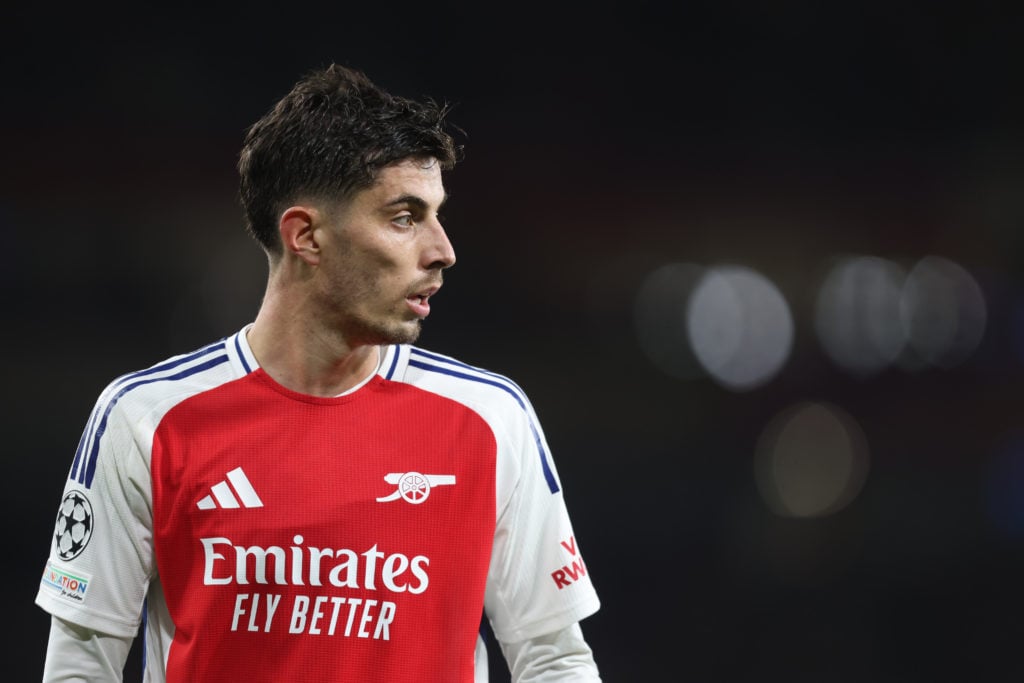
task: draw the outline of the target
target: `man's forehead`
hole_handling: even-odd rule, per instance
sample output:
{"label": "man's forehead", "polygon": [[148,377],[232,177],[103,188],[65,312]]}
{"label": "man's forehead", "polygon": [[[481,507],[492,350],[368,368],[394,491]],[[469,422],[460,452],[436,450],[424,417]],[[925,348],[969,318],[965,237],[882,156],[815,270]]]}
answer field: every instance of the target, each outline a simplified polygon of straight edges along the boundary
{"label": "man's forehead", "polygon": [[440,164],[436,158],[432,157],[407,157],[387,164],[380,169],[377,175],[378,180],[385,176],[392,176],[407,173],[411,175],[440,175],[442,169]]}
{"label": "man's forehead", "polygon": [[371,195],[377,202],[391,203],[400,197],[407,196],[418,197],[429,203],[442,203],[447,197],[443,186],[441,168],[435,159],[407,159],[383,167],[378,174],[373,185],[366,189],[365,193]]}

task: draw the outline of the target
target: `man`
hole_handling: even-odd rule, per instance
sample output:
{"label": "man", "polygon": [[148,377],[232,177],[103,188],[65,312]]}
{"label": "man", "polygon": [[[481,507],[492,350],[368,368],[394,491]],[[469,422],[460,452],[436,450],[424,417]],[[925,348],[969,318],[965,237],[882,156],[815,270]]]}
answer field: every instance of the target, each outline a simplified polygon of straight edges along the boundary
{"label": "man", "polygon": [[437,215],[446,197],[441,173],[456,164],[457,149],[444,129],[445,108],[389,95],[358,72],[335,65],[307,76],[248,132],[240,159],[241,195],[250,231],[268,254],[270,276],[256,321],[227,339],[113,381],[99,398],[74,457],[36,603],[53,615],[43,680],[118,681],[133,638],[143,623],[146,681],[202,683],[212,681],[484,681],[487,659],[478,630],[486,614],[516,681],[601,680],[578,623],[599,607],[563,502],[560,482],[534,411],[523,392],[508,379],[412,346],[455,254]]}

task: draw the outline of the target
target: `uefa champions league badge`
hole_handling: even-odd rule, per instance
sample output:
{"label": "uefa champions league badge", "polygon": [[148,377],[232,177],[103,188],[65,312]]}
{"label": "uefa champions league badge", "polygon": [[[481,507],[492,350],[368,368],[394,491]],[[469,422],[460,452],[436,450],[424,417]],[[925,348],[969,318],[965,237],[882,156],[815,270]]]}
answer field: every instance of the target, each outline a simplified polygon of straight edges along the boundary
{"label": "uefa champions league badge", "polygon": [[56,554],[62,561],[70,561],[82,553],[91,538],[93,529],[93,512],[91,504],[83,493],[73,489],[65,495],[58,511],[55,529],[54,541]]}
{"label": "uefa champions league badge", "polygon": [[48,588],[58,598],[75,603],[84,603],[92,577],[84,572],[68,569],[57,564],[55,560],[70,561],[77,557],[83,552],[92,536],[94,524],[93,509],[85,494],[77,490],[67,491],[59,507],[55,524],[53,554],[45,567],[41,583],[44,588]]}

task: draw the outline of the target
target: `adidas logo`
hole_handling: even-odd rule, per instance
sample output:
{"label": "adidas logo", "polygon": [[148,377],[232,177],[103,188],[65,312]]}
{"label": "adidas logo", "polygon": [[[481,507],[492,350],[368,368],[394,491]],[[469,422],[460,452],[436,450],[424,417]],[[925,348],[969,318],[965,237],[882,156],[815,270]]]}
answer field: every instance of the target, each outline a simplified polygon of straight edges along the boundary
{"label": "adidas logo", "polygon": [[243,471],[241,466],[227,473],[227,479],[211,487],[212,495],[208,495],[197,502],[198,509],[205,510],[220,508],[237,508],[241,507],[250,508],[263,507],[263,503]]}

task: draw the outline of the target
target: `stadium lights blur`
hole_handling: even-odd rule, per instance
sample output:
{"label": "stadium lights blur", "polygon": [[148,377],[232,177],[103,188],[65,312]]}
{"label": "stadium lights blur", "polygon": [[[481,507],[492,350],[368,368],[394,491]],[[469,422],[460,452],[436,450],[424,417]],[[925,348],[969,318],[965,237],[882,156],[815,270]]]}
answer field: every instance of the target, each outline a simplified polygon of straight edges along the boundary
{"label": "stadium lights blur", "polygon": [[895,362],[906,346],[907,338],[900,316],[900,295],[906,276],[905,271],[894,262],[880,258],[864,256],[841,259],[828,273],[819,290],[815,311],[815,327],[819,340],[829,357],[841,368],[857,375],[874,374]]}
{"label": "stadium lights blur", "polygon": [[644,279],[637,293],[634,305],[634,320],[635,332],[639,346],[651,362],[664,373],[678,379],[688,380],[703,376],[701,367],[690,349],[687,328],[686,310],[693,288],[703,275],[705,269],[692,263],[670,263],[657,268]]}
{"label": "stadium lights blur", "polygon": [[893,261],[873,256],[852,256],[839,259],[826,275],[818,293],[815,311],[815,329],[823,349],[836,365],[853,374],[866,377],[894,364],[908,370],[925,365],[948,368],[964,362],[980,343],[986,325],[986,304],[981,288],[967,270],[950,260],[935,256],[922,257],[908,271]]}
{"label": "stadium lights blur", "polygon": [[792,348],[794,329],[792,314],[786,301],[777,287],[760,273],[742,266],[722,266],[709,269],[697,284],[687,307],[687,327],[689,340],[695,355],[706,372],[719,384],[729,389],[741,391],[753,389],[764,384],[774,377],[786,362]]}
{"label": "stadium lights blur", "polygon": [[909,344],[924,361],[938,367],[952,367],[966,360],[980,343],[986,326],[987,308],[982,289],[973,277],[961,266],[950,260],[934,256],[929,256],[920,260],[909,273],[901,297],[901,318],[907,331]]}
{"label": "stadium lights blur", "polygon": [[792,346],[794,325],[789,306],[776,286],[764,276],[749,268],[733,265],[705,268],[689,263],[674,263],[662,266],[651,273],[642,284],[636,298],[634,316],[638,343],[651,361],[666,374],[682,379],[709,376],[721,386],[734,391],[746,391],[762,385],[775,376],[787,360]]}
{"label": "stadium lights blur", "polygon": [[[823,350],[840,369],[859,376],[871,376],[893,365],[908,370],[928,366],[950,368],[968,359],[980,343],[986,326],[987,306],[981,287],[966,269],[951,260],[936,256],[925,256],[906,268],[889,258],[862,255],[839,258],[828,271],[818,291],[814,311],[814,328]],[[686,381],[705,376],[731,391],[746,391],[764,385],[777,375],[793,350],[794,324],[790,306],[776,285],[755,270],[739,265],[704,267],[690,263],[669,263],[651,272],[644,280],[635,298],[634,321],[638,344],[652,363],[666,374]]]}
{"label": "stadium lights blur", "polygon": [[785,517],[813,518],[833,514],[850,504],[861,491],[869,470],[869,454],[867,441],[863,431],[854,418],[836,405],[818,402],[803,402],[787,408],[769,422],[758,441],[754,462],[756,484],[765,504],[776,514]]}

